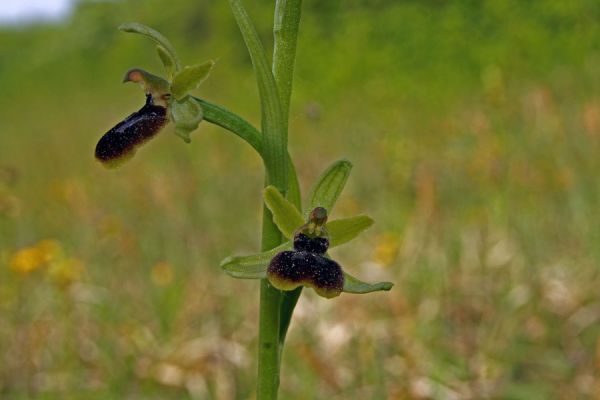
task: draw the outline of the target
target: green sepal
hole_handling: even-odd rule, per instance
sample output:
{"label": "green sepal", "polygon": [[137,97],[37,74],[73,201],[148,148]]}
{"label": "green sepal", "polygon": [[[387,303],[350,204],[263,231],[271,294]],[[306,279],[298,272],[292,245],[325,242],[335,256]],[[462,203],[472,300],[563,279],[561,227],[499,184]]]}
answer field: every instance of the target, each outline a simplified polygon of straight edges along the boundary
{"label": "green sepal", "polygon": [[208,76],[214,64],[213,60],[210,60],[202,64],[191,66],[187,66],[175,74],[171,86],[171,92],[174,97],[179,100],[186,96],[191,91],[197,88]]}
{"label": "green sepal", "polygon": [[305,221],[298,209],[289,201],[273,186],[269,186],[264,189],[263,196],[265,203],[273,215],[273,219],[275,223],[284,236],[288,238],[292,238],[296,229],[305,223]]}
{"label": "green sepal", "polygon": [[[271,260],[279,252],[292,249],[292,241],[288,241],[283,244],[271,250],[261,253],[245,256],[231,256],[225,259],[221,263],[221,267],[230,275],[237,278],[250,279],[262,279],[266,277],[266,271]],[[364,230],[372,225],[373,221],[369,216],[360,216],[330,221],[325,225],[330,235],[330,248],[344,244],[358,236]]]}
{"label": "green sepal", "polygon": [[228,257],[221,262],[220,267],[229,275],[236,278],[245,279],[262,279],[266,278],[266,270],[272,258],[277,254],[283,251],[292,249],[292,245],[291,241],[289,241],[268,251],[250,256],[232,256]]}
{"label": "green sepal", "polygon": [[[291,242],[287,242],[266,252],[249,256],[237,257],[229,257],[221,262],[221,268],[229,275],[235,278],[242,279],[265,279],[268,266],[272,258],[279,253],[291,249]],[[362,281],[345,272],[344,273],[344,279],[343,292],[354,294],[364,294],[377,291],[388,291],[393,287],[393,283],[389,282],[380,282],[372,284]]]}
{"label": "green sepal", "polygon": [[330,237],[330,247],[335,247],[348,242],[352,240],[365,230],[372,226],[374,222],[374,220],[368,216],[364,215],[360,215],[354,217],[332,220],[325,225]]}
{"label": "green sepal", "polygon": [[378,291],[389,291],[393,287],[393,283],[389,282],[379,282],[374,284],[370,284],[362,281],[344,272],[344,281],[343,292],[355,294],[363,294]]}
{"label": "green sepal", "polygon": [[159,57],[168,74],[169,78],[173,78],[172,77],[175,71],[175,61],[172,57],[170,53],[161,45],[157,45],[156,49]]}
{"label": "green sepal", "polygon": [[119,30],[130,33],[135,33],[140,34],[149,38],[159,45],[163,47],[170,56],[174,63],[175,71],[177,71],[181,68],[179,59],[173,45],[172,45],[168,39],[159,32],[149,27],[139,23],[125,23],[119,26]]}
{"label": "green sepal", "polygon": [[319,178],[311,193],[307,210],[309,212],[317,207],[323,207],[331,214],[332,209],[344,187],[349,176],[351,170],[353,166],[351,162],[347,160],[340,160],[335,162],[327,168]]}
{"label": "green sepal", "polygon": [[199,124],[202,120],[203,116],[203,111],[200,105],[192,97],[188,96],[180,100],[172,99],[169,106],[171,120],[175,123],[175,133],[183,139],[187,143],[191,142],[190,133],[197,129]]}

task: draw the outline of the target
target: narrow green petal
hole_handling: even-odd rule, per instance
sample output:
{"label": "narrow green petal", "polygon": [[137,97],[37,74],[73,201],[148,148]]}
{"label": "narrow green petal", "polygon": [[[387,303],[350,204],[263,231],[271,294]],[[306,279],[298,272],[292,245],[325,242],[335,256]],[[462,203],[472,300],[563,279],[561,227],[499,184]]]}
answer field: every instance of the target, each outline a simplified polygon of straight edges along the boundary
{"label": "narrow green petal", "polygon": [[374,284],[370,284],[362,281],[344,272],[344,284],[343,291],[347,293],[359,294],[363,294],[378,291],[389,291],[393,287],[393,283],[389,282],[379,282]]}
{"label": "narrow green petal", "polygon": [[230,256],[223,260],[220,265],[223,270],[229,275],[236,278],[245,279],[262,279],[266,278],[266,272],[271,259],[280,252],[292,249],[292,243],[289,241],[268,251],[262,253],[246,256]]}
{"label": "narrow green petal", "polygon": [[179,100],[186,96],[191,91],[197,88],[208,76],[214,64],[215,63],[211,60],[202,64],[191,66],[187,66],[175,74],[171,86],[171,92],[175,98]]}
{"label": "narrow green petal", "polygon": [[167,72],[170,80],[172,78],[173,74],[175,71],[175,61],[169,52],[161,45],[157,45],[157,52],[160,59]]}
{"label": "narrow green petal", "polygon": [[304,219],[299,211],[291,202],[284,198],[282,194],[273,186],[268,186],[263,193],[265,203],[273,215],[273,220],[283,234],[288,238],[292,238],[296,229],[305,223]]}
{"label": "narrow green petal", "polygon": [[307,209],[309,212],[317,207],[324,207],[328,211],[330,215],[333,207],[344,187],[351,171],[352,167],[352,163],[347,160],[338,160],[328,167],[319,178],[311,193],[309,200],[309,205]]}
{"label": "narrow green petal", "polygon": [[365,230],[372,226],[374,222],[373,219],[365,215],[360,215],[358,216],[334,220],[327,223],[326,227],[330,237],[330,248],[343,244],[352,240]]}

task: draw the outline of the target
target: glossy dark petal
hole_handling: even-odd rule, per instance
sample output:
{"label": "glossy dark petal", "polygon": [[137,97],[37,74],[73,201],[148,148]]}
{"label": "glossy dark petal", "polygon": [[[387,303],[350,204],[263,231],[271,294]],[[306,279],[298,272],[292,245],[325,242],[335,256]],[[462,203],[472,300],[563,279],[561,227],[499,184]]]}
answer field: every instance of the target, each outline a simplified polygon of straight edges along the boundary
{"label": "glossy dark petal", "polygon": [[337,296],[342,292],[344,280],[342,269],[335,261],[328,259],[321,255],[312,253],[305,251],[286,251],[278,254],[272,259],[267,271],[267,277],[273,286],[281,290],[292,290],[302,285],[312,287],[319,295],[329,298]]}
{"label": "glossy dark petal", "polygon": [[150,96],[149,96],[145,105],[138,111],[132,114],[107,132],[99,141],[95,150],[95,157],[100,161],[104,163],[110,164],[117,162],[133,155],[137,147],[153,137],[167,123],[166,108],[154,105]]}
{"label": "glossy dark petal", "polygon": [[329,239],[322,237],[316,237],[312,238],[302,233],[297,233],[294,238],[294,249],[298,251],[305,251],[318,254],[324,254],[327,250],[329,246]]}

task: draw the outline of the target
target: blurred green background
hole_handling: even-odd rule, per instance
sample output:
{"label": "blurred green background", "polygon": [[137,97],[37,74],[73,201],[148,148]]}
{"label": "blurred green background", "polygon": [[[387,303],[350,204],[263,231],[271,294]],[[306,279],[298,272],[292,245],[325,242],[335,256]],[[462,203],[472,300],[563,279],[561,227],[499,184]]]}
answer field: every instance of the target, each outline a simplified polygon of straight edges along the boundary
{"label": "blurred green background", "polygon": [[[352,245],[334,249],[333,256],[351,273],[366,280],[392,280],[396,285],[391,292],[324,300],[307,289],[298,306],[283,358],[281,399],[600,399],[600,180],[600,4],[597,0],[523,1],[305,0],[290,121],[290,147],[305,192],[327,164],[344,156],[354,162],[354,171],[333,215],[339,217],[368,212],[378,223]],[[71,16],[60,23],[3,27],[0,37],[0,399],[250,399],[254,397],[257,330],[258,282],[234,280],[219,271],[219,261],[230,254],[254,253],[259,247],[262,165],[257,156],[237,138],[205,122],[186,146],[169,127],[119,170],[107,170],[93,159],[94,145],[102,134],[144,103],[139,87],[119,84],[126,70],[135,66],[163,73],[151,42],[116,30],[119,23],[136,21],[155,27],[170,38],[187,64],[218,60],[211,76],[196,94],[230,108],[258,125],[260,112],[251,63],[226,1],[129,1],[79,2]],[[271,46],[272,1],[245,1],[267,47]]]}

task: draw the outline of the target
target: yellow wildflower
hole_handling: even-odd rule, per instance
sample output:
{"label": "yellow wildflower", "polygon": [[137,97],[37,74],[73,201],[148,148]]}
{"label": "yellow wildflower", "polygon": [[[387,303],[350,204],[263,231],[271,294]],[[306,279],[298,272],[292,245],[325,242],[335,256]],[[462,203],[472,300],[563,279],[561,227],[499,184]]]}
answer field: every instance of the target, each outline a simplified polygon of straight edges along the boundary
{"label": "yellow wildflower", "polygon": [[37,269],[42,266],[43,260],[40,255],[36,247],[29,247],[16,251],[10,258],[9,262],[9,266],[12,270],[20,273],[27,274]]}
{"label": "yellow wildflower", "polygon": [[9,267],[14,271],[24,274],[28,274],[37,269],[45,265],[55,259],[61,254],[62,250],[60,243],[54,240],[42,240],[35,245],[18,250],[9,258]]}

